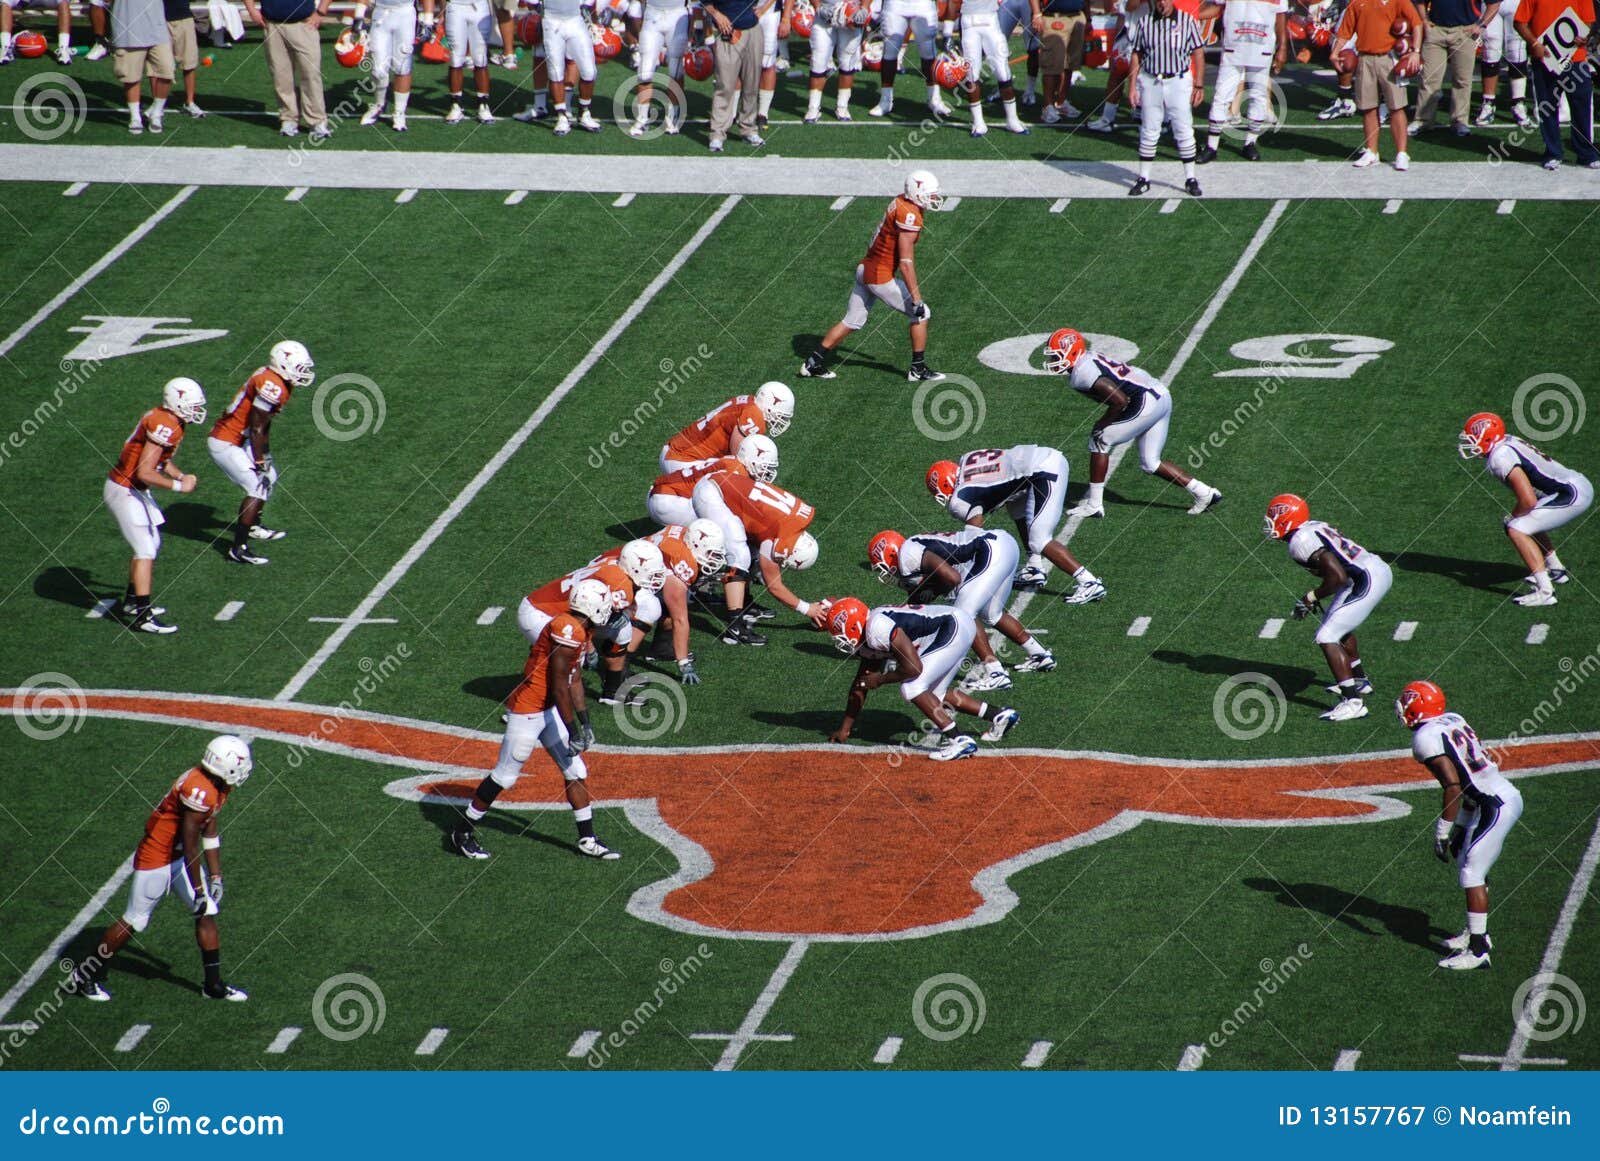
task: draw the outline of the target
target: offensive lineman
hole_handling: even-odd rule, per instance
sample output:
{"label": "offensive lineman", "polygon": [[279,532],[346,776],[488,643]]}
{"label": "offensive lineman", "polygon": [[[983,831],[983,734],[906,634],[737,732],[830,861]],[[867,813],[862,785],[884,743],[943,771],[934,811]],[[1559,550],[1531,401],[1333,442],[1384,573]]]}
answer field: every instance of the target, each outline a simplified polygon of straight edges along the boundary
{"label": "offensive lineman", "polygon": [[1435,830],[1433,852],[1442,862],[1455,862],[1459,869],[1459,883],[1466,893],[1467,928],[1444,942],[1451,954],[1437,962],[1440,967],[1458,971],[1490,966],[1491,942],[1487,933],[1488,901],[1486,877],[1501,852],[1505,838],[1522,814],[1524,800],[1515,786],[1505,778],[1461,715],[1447,711],[1444,692],[1431,681],[1414,681],[1405,686],[1394,706],[1402,723],[1413,730],[1412,755],[1440,782],[1444,798]]}
{"label": "offensive lineman", "polygon": [[1223,132],[1228,125],[1233,102],[1242,83],[1247,91],[1248,127],[1241,155],[1252,162],[1261,158],[1256,142],[1270,115],[1269,71],[1274,76],[1281,72],[1287,60],[1287,0],[1224,0],[1224,4],[1207,4],[1200,9],[1201,18],[1210,19],[1222,15],[1222,51],[1209,118],[1207,143],[1196,159],[1199,165],[1215,160]]}
{"label": "offensive lineman", "polygon": [[1111,449],[1137,440],[1142,470],[1185,489],[1195,498],[1187,514],[1198,515],[1223,500],[1221,491],[1193,478],[1162,457],[1173,403],[1165,385],[1148,372],[1091,352],[1081,332],[1065,327],[1052,334],[1045,347],[1045,367],[1051,374],[1069,375],[1069,386],[1108,408],[1092,427],[1089,443],[1090,459],[1090,481],[1085,499],[1069,514],[1082,517],[1104,517],[1103,496]]}

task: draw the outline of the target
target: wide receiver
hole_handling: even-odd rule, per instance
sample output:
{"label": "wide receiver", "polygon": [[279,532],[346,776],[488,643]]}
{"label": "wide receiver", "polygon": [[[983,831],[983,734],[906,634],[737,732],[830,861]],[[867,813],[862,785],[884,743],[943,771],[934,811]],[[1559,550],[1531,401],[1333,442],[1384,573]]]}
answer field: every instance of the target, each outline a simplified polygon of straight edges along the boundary
{"label": "wide receiver", "polygon": [[975,739],[958,731],[957,724],[946,707],[990,723],[982,739],[997,742],[1020,720],[1016,709],[982,703],[949,686],[977,634],[977,624],[970,615],[954,607],[942,605],[885,606],[869,610],[860,599],[849,597],[829,603],[828,627],[837,649],[847,655],[860,657],[861,663],[849,692],[844,718],[828,740],[841,743],[848,740],[869,692],[886,684],[898,684],[904,699],[917,707],[940,734],[941,744],[928,755],[934,761],[949,761],[972,756],[978,749]]}
{"label": "wide receiver", "polygon": [[1444,799],[1434,833],[1433,852],[1442,861],[1456,864],[1466,899],[1467,927],[1444,944],[1451,954],[1437,962],[1440,967],[1459,971],[1490,966],[1491,942],[1487,932],[1488,906],[1487,875],[1499,856],[1506,836],[1521,816],[1524,800],[1515,786],[1503,776],[1466,721],[1457,713],[1447,711],[1444,692],[1431,681],[1414,681],[1405,686],[1394,705],[1401,722],[1413,730],[1412,753],[1441,784]]}
{"label": "wide receiver", "polygon": [[[907,590],[912,603],[925,594],[935,597],[953,596],[955,607],[993,627],[1024,649],[1027,655],[1016,667],[1019,672],[1050,671],[1057,665],[1053,656],[1006,610],[1019,560],[1017,541],[1007,532],[968,526],[955,533],[922,533],[907,537],[892,529],[877,533],[868,543],[868,562],[881,581],[894,580]],[[962,683],[965,690],[979,692],[1010,688],[1011,680],[982,630],[974,638],[973,649],[984,669],[971,675]]]}
{"label": "wide receiver", "polygon": [[[1355,632],[1376,607],[1392,586],[1392,573],[1387,562],[1357,544],[1326,522],[1311,520],[1307,502],[1294,494],[1279,494],[1268,503],[1263,530],[1268,538],[1285,541],[1291,558],[1319,579],[1319,583],[1296,601],[1290,616],[1299,621],[1318,610],[1323,614],[1314,640],[1322,649],[1336,683],[1327,689],[1341,697],[1339,703],[1319,716],[1326,721],[1344,721],[1365,717],[1368,711],[1362,698],[1373,691],[1360,659]],[[1331,597],[1324,611],[1322,601]]]}
{"label": "wide receiver", "polygon": [[172,462],[188,423],[202,424],[206,418],[205,395],[195,380],[181,377],[170,380],[163,387],[163,406],[146,411],[125,441],[121,453],[103,485],[103,499],[131,550],[128,584],[120,611],[130,629],[160,635],[175,633],[178,627],[159,619],[165,609],[151,605],[154,562],[160,547],[160,527],[165,519],[150,493],[152,487],[179,493],[194,492],[197,477],[183,472]]}
{"label": "wide receiver", "polygon": [[1479,412],[1468,419],[1458,442],[1462,458],[1485,457],[1485,468],[1515,494],[1515,509],[1503,519],[1506,532],[1529,572],[1526,579],[1533,591],[1514,598],[1517,604],[1530,608],[1557,604],[1552,583],[1565,583],[1570,576],[1555,553],[1549,532],[1576,519],[1591,506],[1594,496],[1593,484],[1583,474],[1562,465],[1519,437],[1508,435],[1503,420],[1493,413]]}
{"label": "wide receiver", "polygon": [[724,583],[728,621],[720,638],[724,644],[762,646],[768,639],[752,629],[753,621],[773,617],[772,611],[745,604],[752,563],[758,561],[762,580],[774,598],[822,627],[825,611],[821,603],[803,601],[784,584],[781,573],[783,569],[806,570],[816,562],[820,546],[807,529],[815,514],[813,507],[785,489],[730,473],[708,474],[696,484],[692,498],[697,518],[710,520],[723,531],[729,571]]}
{"label": "wide receiver", "polygon": [[646,507],[651,519],[662,525],[687,524],[695,519],[692,498],[694,487],[705,476],[718,473],[731,473],[770,483],[776,481],[779,465],[779,455],[775,443],[765,435],[754,434],[742,439],[737,454],[692,462],[686,466],[660,475],[653,481],[646,499]]}
{"label": "wide receiver", "polygon": [[925,358],[931,309],[923,300],[915,266],[914,250],[922,235],[926,212],[938,210],[943,200],[938,179],[928,170],[916,170],[906,176],[904,191],[890,203],[861,263],[856,267],[854,284],[844,318],[833,326],[806,359],[799,372],[804,377],[829,379],[837,377],[827,361],[844,339],[865,325],[874,301],[880,301],[908,318],[912,360],[906,376],[910,382],[937,381],[945,376],[927,367]]}
{"label": "wide receiver", "polygon": [[219,934],[216,919],[224,893],[217,816],[230,794],[247,780],[254,764],[248,743],[234,735],[218,735],[208,743],[199,763],[177,779],[149,816],[133,859],[133,876],[126,911],[107,928],[89,966],[80,968],[76,978],[80,993],[87,999],[102,1003],[113,998],[102,982],[110,960],[137,934],[145,930],[157,905],[169,893],[176,890],[195,919],[195,931],[204,973],[202,993],[206,998],[239,1002],[249,999],[246,993],[221,979]]}
{"label": "wide receiver", "polygon": [[260,524],[262,507],[274,491],[278,477],[270,449],[270,429],[275,418],[288,404],[293,390],[310,386],[315,378],[315,365],[305,345],[295,341],[281,341],[271,349],[268,364],[253,373],[211,430],[207,445],[213,459],[231,481],[244,491],[235,526],[234,542],[226,557],[232,562],[264,566],[270,560],[252,549],[250,540],[270,541],[282,538],[286,533]]}
{"label": "wide receiver", "polygon": [[581,660],[593,632],[609,623],[613,615],[612,593],[603,582],[589,577],[572,585],[567,610],[549,619],[531,646],[522,679],[508,698],[507,726],[494,770],[480,783],[463,817],[448,836],[450,850],[469,859],[485,859],[491,856],[476,839],[475,826],[487,813],[500,793],[514,786],[537,743],[545,749],[563,775],[567,797],[579,835],[577,851],[584,856],[610,861],[621,857],[594,837],[592,800],[586,785],[587,771],[582,755],[594,741],[581,678]]}
{"label": "wide receiver", "polygon": [[763,434],[775,439],[789,429],[794,415],[795,398],[791,389],[781,382],[768,381],[750,395],[737,395],[683,428],[663,445],[659,461],[662,472],[671,472],[706,459],[736,455],[743,440],[749,436]]}
{"label": "wide receiver", "polygon": [[1194,500],[1187,514],[1199,515],[1222,500],[1222,492],[1190,476],[1162,457],[1173,408],[1170,393],[1161,381],[1146,371],[1092,352],[1082,333],[1068,327],[1055,331],[1047,341],[1044,357],[1045,369],[1052,374],[1068,376],[1071,388],[1106,406],[1106,411],[1092,426],[1089,442],[1090,480],[1086,497],[1070,514],[1081,517],[1104,517],[1103,495],[1112,448],[1137,441],[1141,470],[1187,490]]}
{"label": "wide receiver", "polygon": [[938,504],[963,523],[980,528],[989,513],[1002,509],[1010,513],[1029,549],[1028,562],[1015,579],[1015,588],[1041,590],[1046,582],[1045,561],[1070,574],[1077,583],[1073,591],[1062,596],[1064,603],[1077,606],[1105,598],[1106,585],[1054,537],[1065,502],[1069,470],[1065,457],[1058,449],[1020,444],[1008,449],[981,449],[966,453],[959,461],[937,461],[927,471],[924,482]]}

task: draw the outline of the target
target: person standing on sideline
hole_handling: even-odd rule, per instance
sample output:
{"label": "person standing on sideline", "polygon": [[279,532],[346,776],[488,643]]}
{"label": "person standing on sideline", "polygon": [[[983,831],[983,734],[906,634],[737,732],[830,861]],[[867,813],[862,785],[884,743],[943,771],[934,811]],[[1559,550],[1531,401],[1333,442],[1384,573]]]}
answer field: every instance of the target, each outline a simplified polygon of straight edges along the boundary
{"label": "person standing on sideline", "polygon": [[1590,169],[1600,169],[1600,153],[1595,146],[1593,128],[1593,62],[1588,59],[1587,46],[1580,44],[1563,68],[1538,39],[1569,7],[1577,18],[1593,28],[1596,22],[1594,0],[1521,0],[1515,24],[1516,33],[1528,44],[1541,133],[1545,149],[1542,165],[1547,172],[1558,169],[1563,158],[1559,113],[1560,97],[1566,95],[1571,118],[1570,133],[1579,164]]}
{"label": "person standing on sideline", "polygon": [[1129,37],[1130,67],[1128,90],[1130,106],[1140,110],[1139,173],[1128,194],[1135,197],[1150,190],[1150,174],[1164,123],[1170,117],[1174,139],[1184,170],[1186,191],[1192,196],[1203,196],[1195,174],[1196,152],[1191,109],[1203,99],[1203,56],[1204,36],[1197,20],[1176,8],[1174,0],[1154,0],[1132,20]]}
{"label": "person standing on sideline", "polygon": [[244,0],[249,16],[264,31],[264,50],[277,98],[281,136],[296,137],[302,126],[309,127],[312,141],[326,140],[333,133],[326,117],[321,68],[321,47],[318,31],[330,0],[259,0]]}
{"label": "person standing on sideline", "polygon": [[710,119],[709,150],[721,154],[728,133],[734,122],[735,102],[738,108],[738,125],[741,138],[750,146],[759,147],[766,143],[757,130],[763,51],[763,40],[758,28],[762,11],[775,0],[719,0],[704,5],[717,33],[713,48],[714,68],[714,92]]}
{"label": "person standing on sideline", "polygon": [[1231,110],[1241,84],[1246,88],[1248,100],[1248,127],[1241,155],[1248,160],[1260,160],[1257,140],[1271,113],[1269,72],[1276,76],[1287,62],[1287,0],[1226,0],[1225,5],[1207,4],[1199,11],[1202,18],[1213,19],[1220,14],[1223,20],[1222,51],[1209,118],[1207,146],[1198,154],[1199,165],[1215,160],[1223,131],[1228,125]]}
{"label": "person standing on sideline", "polygon": [[1449,79],[1451,128],[1456,137],[1465,137],[1471,133],[1467,120],[1471,105],[1473,76],[1486,25],[1498,19],[1499,0],[1480,4],[1475,0],[1425,0],[1428,21],[1422,47],[1422,80],[1412,133],[1422,133],[1432,129],[1444,82]]}
{"label": "person standing on sideline", "polygon": [[172,46],[162,0],[121,0],[112,12],[113,72],[123,86],[129,117],[128,132],[135,135],[143,133],[146,124],[140,109],[142,77],[150,76],[152,101],[148,113],[148,126],[152,133],[162,133],[165,108],[174,74]]}
{"label": "person standing on sideline", "polygon": [[1040,43],[1040,68],[1043,75],[1043,107],[1040,118],[1043,124],[1058,124],[1062,119],[1077,120],[1083,115],[1069,102],[1073,76],[1083,65],[1084,47],[1089,25],[1086,0],[1031,0],[1033,7],[1031,26]]}
{"label": "person standing on sideline", "polygon": [[[1367,168],[1379,162],[1380,104],[1388,109],[1390,130],[1396,149],[1394,169],[1403,171],[1409,168],[1405,90],[1393,74],[1398,64],[1418,65],[1422,33],[1422,18],[1410,0],[1352,0],[1343,15],[1334,40],[1342,45],[1354,38],[1357,57],[1354,87],[1356,105],[1363,118],[1364,147],[1352,164],[1357,168]],[[1403,36],[1395,36],[1394,29],[1401,21],[1406,25]],[[1392,55],[1399,50],[1399,61]]]}
{"label": "person standing on sideline", "polygon": [[192,117],[199,118],[206,115],[196,102],[196,72],[200,63],[197,38],[190,0],[164,0],[164,10],[170,38],[174,65],[174,80],[180,71],[183,79],[185,102],[184,111]]}

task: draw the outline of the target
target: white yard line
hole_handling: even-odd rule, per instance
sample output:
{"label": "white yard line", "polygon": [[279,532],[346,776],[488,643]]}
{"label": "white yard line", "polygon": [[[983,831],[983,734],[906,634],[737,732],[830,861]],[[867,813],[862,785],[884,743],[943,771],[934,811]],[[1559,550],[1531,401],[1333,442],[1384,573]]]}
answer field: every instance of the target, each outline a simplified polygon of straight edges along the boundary
{"label": "white yard line", "polygon": [[1333,1067],[1333,1071],[1354,1071],[1361,1054],[1361,1050],[1351,1049],[1342,1049],[1338,1054]]}
{"label": "white yard line", "polygon": [[762,1038],[760,1031],[762,1023],[773,1007],[797,969],[809,946],[808,940],[798,939],[791,944],[737,1030],[730,1037],[722,1055],[714,1067],[714,1071],[730,1071],[736,1067],[743,1052],[755,1041]]}
{"label": "white yard line", "polygon": [[1038,1040],[1031,1044],[1020,1065],[1024,1069],[1039,1069],[1045,1062],[1053,1047],[1053,1043],[1045,1040]]}
{"label": "white yard line", "polygon": [[597,1030],[585,1030],[575,1041],[568,1051],[567,1056],[572,1059],[580,1059],[586,1057],[594,1047],[601,1037],[601,1032]]}
{"label": "white yard line", "polygon": [[0,1021],[4,1020],[28,991],[51,969],[55,967],[70,942],[97,916],[101,909],[124,884],[132,873],[132,859],[130,855],[117,869],[23,974],[21,978],[0,998]]}
{"label": "white yard line", "polygon": [[1401,643],[1412,639],[1419,624],[1415,621],[1402,621],[1397,626],[1393,635],[1393,640]]}
{"label": "white yard line", "polygon": [[414,1054],[420,1056],[430,1056],[436,1053],[448,1036],[449,1029],[444,1027],[435,1027],[430,1030],[416,1048]]}
{"label": "white yard line", "polygon": [[63,192],[63,196],[74,198],[80,196],[88,187],[91,183],[80,181],[70,184]]}
{"label": "white yard line", "polygon": [[414,200],[418,192],[418,188],[406,188],[399,191],[394,200],[396,204],[406,204]]}
{"label": "white yard line", "polygon": [[527,197],[529,190],[515,190],[508,194],[504,200],[504,204],[508,206],[514,206],[519,204]]}
{"label": "white yard line", "polygon": [[1544,643],[1549,633],[1549,625],[1545,623],[1537,623],[1530,627],[1524,642],[1529,645],[1540,645]]}
{"label": "white yard line", "polygon": [[898,1036],[888,1036],[877,1049],[872,1062],[881,1065],[893,1064],[903,1044],[903,1038]]}
{"label": "white yard line", "polygon": [[1152,618],[1148,616],[1140,616],[1135,618],[1126,631],[1126,635],[1130,637],[1141,637],[1146,634],[1152,622]]}
{"label": "white yard line", "polygon": [[268,1054],[284,1054],[302,1032],[302,1028],[297,1026],[287,1026],[279,1031],[264,1051]]}
{"label": "white yard line", "polygon": [[623,208],[631,204],[636,195],[632,192],[626,192],[621,194],[613,201],[612,206],[615,208]]}
{"label": "white yard line", "polygon": [[[1558,971],[1578,916],[1600,865],[1600,820],[1596,825],[1563,904],[1542,958],[1537,977],[1542,980],[1527,996],[1523,1013],[1518,1014],[1516,1029],[1500,1067],[1500,1071],[1518,1071],[1524,1062],[1530,1038],[1528,1031],[1550,988],[1551,979]],[[1581,995],[1576,1001],[1582,1003]]]}
{"label": "white yard line", "polygon": [[848,195],[843,195],[836,198],[830,205],[830,210],[837,212],[843,210],[849,206],[854,199]]}
{"label": "white yard line", "polygon": [[1177,1067],[1177,1071],[1196,1071],[1200,1069],[1205,1059],[1205,1049],[1200,1045],[1188,1045],[1184,1049]]}
{"label": "white yard line", "polygon": [[567,376],[550,392],[536,410],[475,475],[413,545],[400,558],[361,601],[346,622],[339,625],[277,695],[277,700],[289,700],[296,696],[353,632],[358,622],[369,615],[513,457],[553,411],[603,357],[641,313],[672,280],[739,202],[740,195],[729,195],[597,341]]}
{"label": "white yard line", "polygon": [[[1458,1060],[1464,1063],[1490,1063],[1504,1065],[1508,1057],[1489,1054],[1458,1054]],[[1522,1057],[1519,1062],[1523,1066],[1537,1066],[1564,1067],[1569,1062],[1564,1058],[1546,1058]]]}
{"label": "white yard line", "polygon": [[284,198],[286,202],[294,203],[299,202],[306,196],[309,191],[309,187],[299,186],[290,189],[286,194]]}
{"label": "white yard line", "polygon": [[1048,211],[1052,214],[1060,214],[1069,206],[1071,198],[1059,198],[1052,203]]}
{"label": "white yard line", "polygon": [[1281,618],[1269,618],[1265,622],[1258,634],[1258,638],[1270,640],[1277,638],[1285,624],[1285,620]]}
{"label": "white yard line", "polygon": [[132,1052],[152,1029],[152,1024],[135,1024],[128,1029],[117,1042],[114,1051],[121,1053]]}
{"label": "white yard line", "polygon": [[1172,214],[1176,212],[1182,203],[1178,198],[1168,198],[1161,205],[1159,213],[1164,214]]}
{"label": "white yard line", "polygon": [[101,273],[114,264],[192,196],[199,186],[187,184],[118,243],[42,307],[0,343],[0,358],[4,357],[38,327]]}
{"label": "white yard line", "polygon": [[1500,201],[1497,207],[1496,213],[1500,215],[1510,215],[1514,213],[1516,203],[1516,199],[1505,199]]}
{"label": "white yard line", "polygon": [[1403,205],[1403,199],[1389,199],[1385,204],[1381,212],[1386,215],[1392,215],[1397,213]]}

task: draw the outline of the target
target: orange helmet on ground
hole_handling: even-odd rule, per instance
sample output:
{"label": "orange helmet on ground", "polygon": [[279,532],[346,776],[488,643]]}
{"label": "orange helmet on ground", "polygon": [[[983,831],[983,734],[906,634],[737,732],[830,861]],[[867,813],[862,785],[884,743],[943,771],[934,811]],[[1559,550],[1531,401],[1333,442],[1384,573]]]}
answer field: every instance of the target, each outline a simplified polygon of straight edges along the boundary
{"label": "orange helmet on ground", "polygon": [[879,580],[887,583],[897,572],[900,553],[905,540],[903,535],[893,530],[883,530],[870,539],[868,547],[868,560]]}
{"label": "orange helmet on ground", "polygon": [[1432,681],[1419,680],[1408,683],[1402,690],[1395,702],[1395,711],[1401,722],[1412,729],[1426,721],[1446,713],[1446,700],[1442,689]]}
{"label": "orange helmet on ground", "polygon": [[954,461],[944,460],[935,463],[928,469],[925,478],[927,488],[941,506],[945,506],[953,494],[957,482],[959,467]]}
{"label": "orange helmet on ground", "polygon": [[1471,458],[1488,455],[1497,444],[1506,437],[1507,431],[1503,419],[1494,413],[1481,412],[1468,417],[1458,441],[1458,448],[1462,458]]}
{"label": "orange helmet on ground", "polygon": [[934,63],[932,72],[935,83],[946,90],[954,90],[966,84],[968,73],[968,66],[962,58],[947,52],[939,54]]}
{"label": "orange helmet on ground", "polygon": [[1080,359],[1088,353],[1088,344],[1081,333],[1072,328],[1061,328],[1052,333],[1045,345],[1044,365],[1047,372],[1059,375],[1070,373]]}
{"label": "orange helmet on ground", "polygon": [[337,62],[345,68],[353,68],[358,66],[365,56],[366,46],[361,37],[349,29],[344,29],[335,41],[335,54]]}
{"label": "orange helmet on ground", "polygon": [[1272,498],[1267,507],[1265,516],[1264,533],[1269,539],[1285,539],[1309,519],[1309,508],[1305,500],[1295,494],[1281,494]]}
{"label": "orange helmet on ground", "polygon": [[837,648],[844,654],[855,654],[863,640],[869,610],[864,602],[854,597],[847,597],[834,602],[829,609],[829,631]]}
{"label": "orange helmet on ground", "polygon": [[711,51],[708,47],[701,46],[693,49],[686,54],[684,60],[684,66],[686,74],[695,81],[704,81],[710,78],[714,71],[714,59]]}

